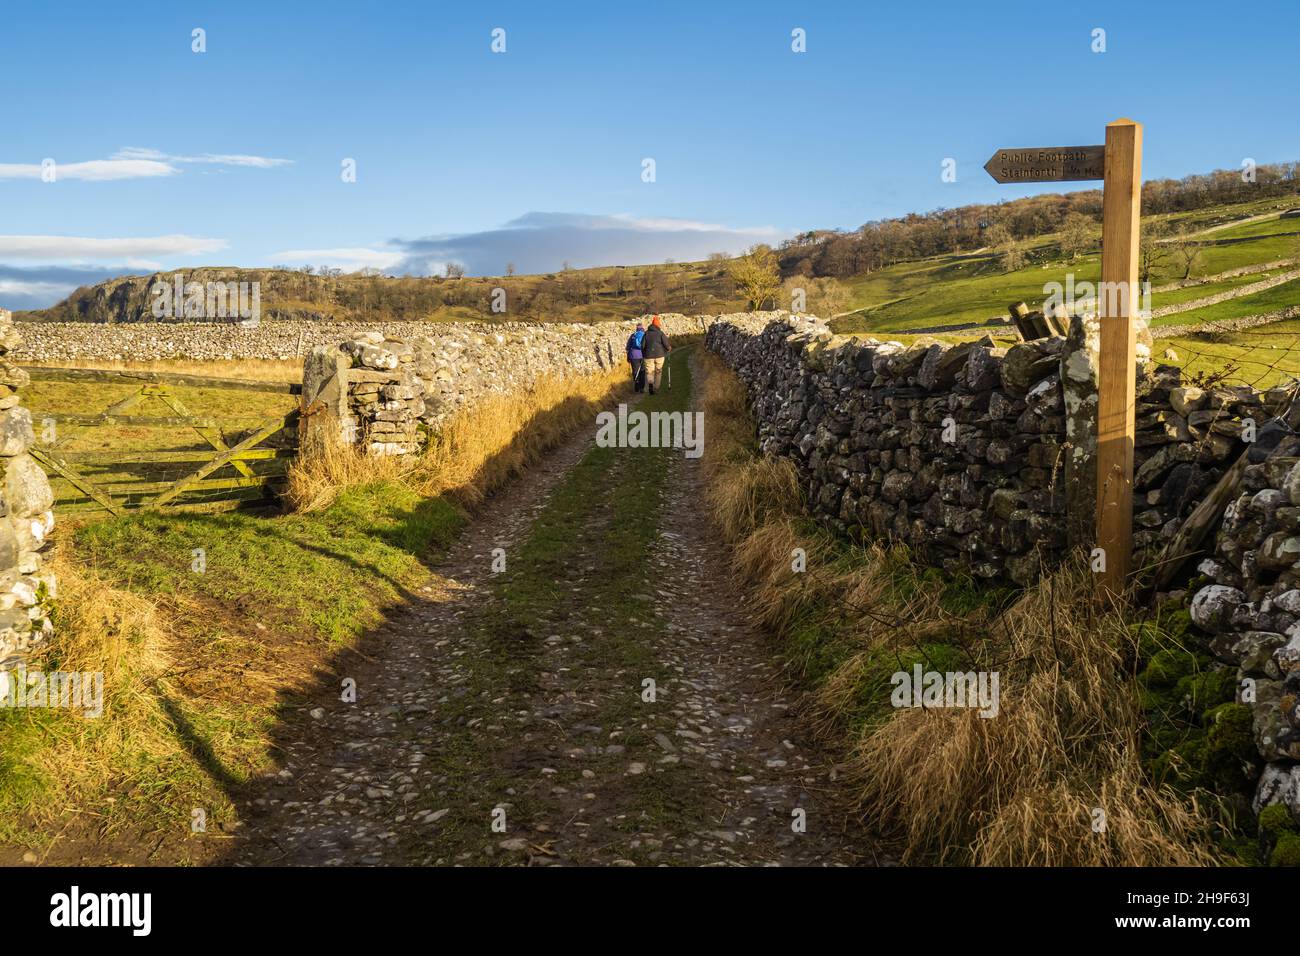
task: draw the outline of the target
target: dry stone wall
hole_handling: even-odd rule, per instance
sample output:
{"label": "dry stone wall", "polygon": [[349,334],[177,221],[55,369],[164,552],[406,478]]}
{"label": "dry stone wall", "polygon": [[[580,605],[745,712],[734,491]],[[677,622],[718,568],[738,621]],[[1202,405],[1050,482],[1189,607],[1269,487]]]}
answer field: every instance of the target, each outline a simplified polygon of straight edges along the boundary
{"label": "dry stone wall", "polygon": [[[815,321],[729,321],[711,326],[705,340],[745,381],[764,451],[792,459],[805,486],[811,514],[838,531],[892,537],[914,546],[923,558],[947,568],[1027,583],[1074,544],[1092,547],[1096,394],[1096,320],[1075,317],[1066,339],[1045,339],[1000,349],[987,339],[960,345],[843,340]],[[1139,566],[1174,536],[1192,510],[1236,463],[1241,462],[1240,488],[1191,583],[1190,614],[1223,666],[1237,669],[1238,701],[1251,706],[1255,744],[1266,765],[1257,783],[1254,807],[1284,803],[1300,821],[1300,437],[1290,391],[1185,385],[1177,368],[1139,365],[1135,463],[1134,534]]]}
{"label": "dry stone wall", "polygon": [[1209,647],[1222,663],[1237,669],[1238,702],[1250,705],[1256,748],[1267,763],[1256,789],[1255,810],[1277,803],[1287,804],[1293,816],[1300,821],[1300,642],[1300,437],[1288,434],[1269,456],[1259,455],[1244,470],[1238,496],[1227,508],[1212,554],[1197,568],[1202,576],[1190,603],[1193,622],[1213,636]]}
{"label": "dry stone wall", "polygon": [[[922,340],[915,345],[838,337],[818,320],[768,321],[760,317],[712,323],[705,340],[745,381],[764,452],[791,458],[800,474],[810,511],[834,530],[851,535],[889,536],[916,548],[925,560],[948,569],[1027,584],[1074,543],[1091,548],[1095,493],[1096,319],[1074,317],[1069,335],[998,348],[990,338],[956,344]],[[1243,419],[1263,422],[1263,403],[1271,397],[1246,388],[1200,389],[1183,384],[1178,368],[1144,364],[1138,380],[1134,536],[1139,562],[1172,538],[1189,512],[1242,449]],[[1278,437],[1264,429],[1261,448]]]}
{"label": "dry stone wall", "polygon": [[[268,321],[253,327],[209,322],[97,324],[93,323],[24,323],[25,341],[14,357],[28,363],[173,360],[304,360],[304,397],[331,407],[346,437],[378,453],[409,453],[420,446],[423,426],[435,429],[458,409],[490,395],[512,393],[546,377],[585,375],[625,365],[625,344],[636,322],[588,323],[442,323],[396,322],[359,323]],[[719,318],[661,314],[661,323],[670,338],[699,333]],[[342,391],[320,393],[342,368]]]}
{"label": "dry stone wall", "polygon": [[[338,423],[343,439],[379,454],[403,454],[418,450],[427,431],[437,429],[456,410],[490,395],[508,393],[524,388],[544,377],[564,377],[625,368],[625,343],[635,326],[635,322],[586,325],[528,325],[513,327],[427,325],[437,333],[397,338],[390,329],[373,329],[339,343],[314,346],[304,359],[303,397],[310,416],[322,410]],[[660,321],[670,338],[702,332],[708,325],[725,317],[689,317],[665,314]]]}
{"label": "dry stone wall", "polygon": [[[291,360],[304,358],[314,347],[361,339],[376,333],[386,339],[405,342],[426,338],[437,344],[438,356],[455,375],[463,366],[484,365],[508,389],[512,381],[543,364],[595,367],[599,353],[602,361],[621,360],[623,344],[635,323],[472,323],[264,321],[255,326],[212,322],[128,323],[21,323],[23,342],[12,357],[23,362],[194,360]],[[668,335],[702,332],[706,318],[669,314],[660,316]]]}
{"label": "dry stone wall", "polygon": [[[0,673],[23,669],[53,629],[48,615],[56,590],[55,576],[42,570],[41,551],[53,525],[53,495],[44,471],[28,452],[35,439],[30,412],[21,405],[18,390],[29,382],[27,373],[9,359],[21,342],[9,311],[0,310],[0,503]],[[2,689],[6,695],[11,691],[7,677]]]}

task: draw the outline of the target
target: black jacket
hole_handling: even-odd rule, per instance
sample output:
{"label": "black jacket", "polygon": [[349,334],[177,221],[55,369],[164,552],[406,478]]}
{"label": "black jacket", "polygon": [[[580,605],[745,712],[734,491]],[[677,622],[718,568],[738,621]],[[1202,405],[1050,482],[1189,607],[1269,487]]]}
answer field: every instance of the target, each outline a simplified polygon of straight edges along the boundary
{"label": "black jacket", "polygon": [[642,355],[648,359],[664,357],[671,348],[668,338],[659,326],[651,325],[645,332],[642,344]]}

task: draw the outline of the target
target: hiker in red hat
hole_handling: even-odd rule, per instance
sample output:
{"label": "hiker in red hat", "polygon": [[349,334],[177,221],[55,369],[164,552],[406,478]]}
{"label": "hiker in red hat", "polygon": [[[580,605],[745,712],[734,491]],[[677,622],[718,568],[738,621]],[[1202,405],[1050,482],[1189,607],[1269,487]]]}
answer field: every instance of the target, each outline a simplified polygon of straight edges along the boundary
{"label": "hiker in red hat", "polygon": [[659,317],[655,315],[651,319],[650,327],[646,329],[642,342],[642,352],[647,386],[649,394],[655,394],[659,387],[661,373],[665,357],[671,350],[671,344],[662,329]]}

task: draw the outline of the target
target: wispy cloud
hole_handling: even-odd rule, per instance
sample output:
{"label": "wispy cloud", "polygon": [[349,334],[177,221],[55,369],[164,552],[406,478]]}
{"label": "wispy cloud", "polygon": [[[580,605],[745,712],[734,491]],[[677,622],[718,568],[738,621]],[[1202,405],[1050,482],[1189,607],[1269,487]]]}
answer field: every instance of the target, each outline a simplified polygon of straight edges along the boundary
{"label": "wispy cloud", "polygon": [[112,160],[139,160],[183,164],[203,164],[260,168],[271,168],[290,165],[295,161],[288,159],[242,154],[220,154],[206,153],[195,155],[170,155],[154,149],[138,147],[124,147],[113,155]]}
{"label": "wispy cloud", "polygon": [[[61,162],[54,156],[54,180],[106,181],[166,177],[180,174],[184,165],[213,165],[225,167],[272,168],[291,164],[293,160],[242,154],[226,154],[172,155],[153,149],[137,147],[125,147],[108,158],[76,162]],[[44,163],[0,163],[0,179],[41,179],[46,172]]]}
{"label": "wispy cloud", "polygon": [[[176,167],[164,162],[140,159],[110,159],[68,163],[55,162],[52,168],[55,180],[107,181],[171,176],[181,172]],[[0,179],[41,179],[47,170],[42,164],[0,163]]]}
{"label": "wispy cloud", "polygon": [[0,235],[0,258],[72,263],[93,261],[130,262],[162,257],[205,254],[223,249],[228,244],[223,239],[196,237],[180,234],[150,237],[108,238],[38,235]]}
{"label": "wispy cloud", "polygon": [[773,227],[738,228],[686,219],[547,212],[529,212],[497,229],[478,232],[393,240],[379,248],[321,250],[301,249],[279,253],[274,261],[301,263],[334,262],[378,267],[395,274],[438,274],[448,262],[459,263],[471,275],[501,275],[511,263],[519,273],[543,273],[559,270],[566,261],[575,268],[622,264],[658,263],[670,258],[681,261],[702,259],[712,252],[738,253],[758,242],[777,242],[786,234]]}

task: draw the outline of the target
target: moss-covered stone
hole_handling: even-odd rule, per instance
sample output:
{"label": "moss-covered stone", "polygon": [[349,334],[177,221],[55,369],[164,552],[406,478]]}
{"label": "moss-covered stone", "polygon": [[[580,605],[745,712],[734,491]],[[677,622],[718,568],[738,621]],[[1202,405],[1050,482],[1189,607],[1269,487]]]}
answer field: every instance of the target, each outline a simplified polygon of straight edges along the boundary
{"label": "moss-covered stone", "polygon": [[1269,857],[1269,865],[1275,867],[1295,867],[1300,866],[1300,834],[1289,832],[1278,835],[1276,843]]}
{"label": "moss-covered stone", "polygon": [[1262,809],[1258,817],[1258,825],[1261,832],[1266,831],[1275,835],[1289,832],[1300,833],[1300,826],[1297,825],[1288,808],[1281,804],[1273,804]]}
{"label": "moss-covered stone", "polygon": [[1224,793],[1240,791],[1249,786],[1252,777],[1249,770],[1258,760],[1252,729],[1253,714],[1247,705],[1230,702],[1217,706],[1206,712],[1207,733],[1203,767],[1204,775],[1213,781],[1215,792]]}
{"label": "moss-covered stone", "polygon": [[1192,676],[1196,667],[1195,656],[1177,648],[1166,647],[1154,653],[1140,677],[1141,684],[1148,688],[1172,688],[1183,678]]}

